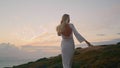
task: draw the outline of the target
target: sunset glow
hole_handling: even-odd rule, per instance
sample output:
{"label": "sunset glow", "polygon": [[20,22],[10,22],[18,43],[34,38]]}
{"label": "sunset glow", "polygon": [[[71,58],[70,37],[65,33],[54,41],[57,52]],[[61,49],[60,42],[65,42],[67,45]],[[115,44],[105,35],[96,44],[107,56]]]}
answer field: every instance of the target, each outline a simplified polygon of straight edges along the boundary
{"label": "sunset glow", "polygon": [[[29,59],[29,61],[36,60],[42,57],[48,57],[56,55],[61,54],[61,37],[57,35],[56,30],[56,26],[60,23],[62,15],[66,13],[70,15],[70,23],[73,23],[76,28],[81,35],[95,46],[105,44],[113,44],[119,42],[120,42],[120,0],[0,0],[0,60],[6,61],[7,62],[12,59],[16,59],[17,62],[19,58],[20,59]],[[75,43],[75,47],[86,47],[88,46],[84,43],[86,42],[80,43],[78,42],[74,36]],[[9,64],[10,63],[4,63],[0,61],[0,66],[5,66]],[[17,64],[15,61],[14,63],[10,65]]]}
{"label": "sunset glow", "polygon": [[[107,44],[113,44],[119,42],[120,42],[120,0],[0,0],[0,60],[6,61],[7,63],[0,61],[0,68],[2,68],[8,66],[8,67],[14,64],[19,64],[21,63],[11,62],[14,60],[18,61],[18,59],[23,59],[21,60],[28,59],[31,61],[36,60],[42,57],[48,57],[56,55],[61,54],[61,37],[57,35],[56,30],[56,26],[60,23],[62,15],[66,13],[70,15],[70,19],[71,19],[70,23],[73,23],[76,28],[81,35],[90,42],[94,45]],[[84,43],[79,43],[74,36],[75,43],[75,47],[87,47],[87,45],[83,42]],[[8,61],[11,60],[13,60],[12,61]]]}

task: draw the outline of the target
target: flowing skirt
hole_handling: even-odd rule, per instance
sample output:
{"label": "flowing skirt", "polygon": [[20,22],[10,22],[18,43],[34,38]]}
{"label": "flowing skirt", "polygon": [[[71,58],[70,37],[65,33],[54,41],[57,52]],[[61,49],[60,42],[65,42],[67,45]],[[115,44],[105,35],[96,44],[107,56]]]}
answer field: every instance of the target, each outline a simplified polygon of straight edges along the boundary
{"label": "flowing skirt", "polygon": [[72,66],[72,60],[74,53],[75,48],[73,39],[62,39],[61,45],[62,51],[61,50],[62,54],[62,60],[63,68],[71,68]]}

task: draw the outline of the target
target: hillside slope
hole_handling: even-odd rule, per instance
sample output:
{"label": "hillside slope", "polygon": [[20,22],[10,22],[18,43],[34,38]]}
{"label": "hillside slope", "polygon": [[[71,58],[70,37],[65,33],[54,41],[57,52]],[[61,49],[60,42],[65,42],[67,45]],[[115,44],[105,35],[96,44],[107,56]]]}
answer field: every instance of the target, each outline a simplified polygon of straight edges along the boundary
{"label": "hillside slope", "polygon": [[[101,45],[92,47],[84,48],[77,48],[74,55],[73,62],[73,67],[71,68],[120,68],[120,44],[114,44],[116,45],[112,44],[114,45]],[[42,58],[34,62],[30,62],[22,65],[17,66],[13,66],[13,68],[62,68],[61,57],[61,55],[58,55],[58,56],[47,58]]]}

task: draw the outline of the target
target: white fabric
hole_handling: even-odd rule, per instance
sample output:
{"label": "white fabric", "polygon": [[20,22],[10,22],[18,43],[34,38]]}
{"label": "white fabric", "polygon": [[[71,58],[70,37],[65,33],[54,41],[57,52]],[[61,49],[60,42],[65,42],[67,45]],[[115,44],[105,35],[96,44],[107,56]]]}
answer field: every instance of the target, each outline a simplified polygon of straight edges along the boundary
{"label": "white fabric", "polygon": [[78,32],[75,28],[73,24],[69,24],[69,25],[72,30],[72,35],[71,33],[70,37],[64,37],[66,36],[62,35],[62,40],[61,44],[62,52],[61,50],[62,54],[62,60],[63,68],[71,68],[72,66],[72,58],[74,54],[75,47],[73,37],[73,32],[75,36],[80,43],[86,40],[78,33]]}

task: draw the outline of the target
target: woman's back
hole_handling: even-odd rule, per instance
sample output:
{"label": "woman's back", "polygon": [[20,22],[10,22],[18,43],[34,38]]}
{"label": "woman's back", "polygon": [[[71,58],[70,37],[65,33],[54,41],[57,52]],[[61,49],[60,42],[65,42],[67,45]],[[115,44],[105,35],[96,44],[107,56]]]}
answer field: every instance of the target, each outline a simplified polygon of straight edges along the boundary
{"label": "woman's back", "polygon": [[63,39],[69,39],[73,38],[72,32],[72,28],[69,26],[72,24],[66,24],[65,30],[61,33]]}
{"label": "woman's back", "polygon": [[71,35],[72,31],[71,26],[70,28],[70,24],[66,24],[64,30],[61,34],[63,34],[65,36],[69,37]]}

